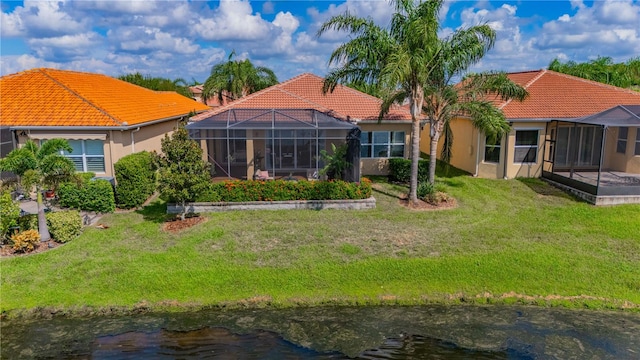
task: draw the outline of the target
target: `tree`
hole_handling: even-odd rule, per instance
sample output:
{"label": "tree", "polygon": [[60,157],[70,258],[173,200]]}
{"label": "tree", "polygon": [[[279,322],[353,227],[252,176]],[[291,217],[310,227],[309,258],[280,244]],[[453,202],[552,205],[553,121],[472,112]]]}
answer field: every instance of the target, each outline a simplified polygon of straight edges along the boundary
{"label": "tree", "polygon": [[[458,30],[444,39],[438,38],[439,22],[439,13],[444,0],[433,0],[416,2],[411,0],[394,0],[395,12],[388,28],[379,27],[370,19],[358,18],[347,13],[333,17],[323,24],[318,33],[319,37],[328,30],[347,31],[353,34],[352,39],[338,47],[331,55],[329,63],[339,66],[327,75],[324,85],[324,91],[333,90],[338,82],[359,84],[364,83],[379,84],[383,101],[380,113],[381,120],[393,103],[403,103],[408,100],[412,120],[411,141],[411,170],[409,200],[417,203],[418,167],[420,152],[420,134],[423,115],[429,116],[432,144],[436,144],[449,119],[458,109],[449,106],[450,92],[455,89],[451,81],[480,60],[494,44],[495,33],[487,24]],[[434,183],[436,158],[433,149],[430,164],[430,182]],[[486,84],[495,84],[495,80],[486,80]],[[480,95],[477,90],[468,94]],[[509,125],[503,121],[502,127]],[[483,124],[476,120],[475,125]]]}
{"label": "tree", "polygon": [[143,75],[138,72],[119,76],[118,79],[143,87],[156,91],[174,91],[188,98],[192,99],[193,95],[187,83],[184,79],[180,78],[173,80],[167,78],[157,77],[153,77],[149,75]]}
{"label": "tree", "polygon": [[0,159],[0,170],[5,171],[12,171],[21,178],[27,174],[35,178],[35,183],[37,195],[38,213],[38,224],[41,241],[48,241],[51,237],[47,225],[44,210],[42,192],[44,186],[57,186],[61,181],[70,180],[75,172],[75,167],[72,161],[60,153],[63,150],[71,153],[73,150],[66,140],[62,139],[52,139],[45,142],[40,147],[30,139],[20,148],[12,150],[4,159]]}
{"label": "tree", "polygon": [[165,135],[161,142],[161,148],[164,155],[159,160],[159,189],[161,194],[170,201],[173,201],[182,205],[181,220],[185,220],[186,208],[186,202],[195,201],[198,194],[205,190],[210,181],[210,164],[202,159],[202,151],[197,142],[189,138],[188,133],[184,126],[181,126],[174,131],[171,137]]}
{"label": "tree", "polygon": [[225,96],[229,97],[235,100],[278,83],[275,73],[270,69],[265,67],[255,66],[248,59],[242,60],[233,60],[236,51],[232,51],[226,62],[219,63],[213,66],[210,75],[205,82],[203,88],[203,96],[204,100],[217,96],[221,104]]}
{"label": "tree", "polygon": [[612,57],[605,57],[599,56],[598,58],[584,63],[578,63],[574,61],[561,62],[556,57],[549,65],[549,70],[555,71],[607,84],[624,88],[640,89],[640,57],[633,58],[624,63],[613,63]]}

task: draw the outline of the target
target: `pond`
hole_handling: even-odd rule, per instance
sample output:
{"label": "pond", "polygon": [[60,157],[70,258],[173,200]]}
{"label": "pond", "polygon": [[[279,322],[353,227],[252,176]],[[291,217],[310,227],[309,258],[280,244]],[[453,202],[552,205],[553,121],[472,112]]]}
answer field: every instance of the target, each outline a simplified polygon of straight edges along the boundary
{"label": "pond", "polygon": [[106,316],[80,319],[54,318],[50,320],[2,321],[1,355],[2,359],[35,358],[156,359],[192,359],[211,358],[234,359],[413,359],[437,358],[456,359],[530,359],[561,358],[636,359],[640,357],[640,314],[624,312],[608,312],[515,306],[449,306],[432,305],[405,307],[329,307],[241,310],[210,310],[186,313],[162,313],[112,317]]}

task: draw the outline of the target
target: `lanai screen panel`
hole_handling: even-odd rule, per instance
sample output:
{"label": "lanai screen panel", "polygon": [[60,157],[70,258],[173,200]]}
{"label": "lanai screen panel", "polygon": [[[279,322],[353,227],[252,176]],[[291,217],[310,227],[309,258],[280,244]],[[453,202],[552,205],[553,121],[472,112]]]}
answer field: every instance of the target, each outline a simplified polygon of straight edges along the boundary
{"label": "lanai screen panel", "polygon": [[331,151],[331,144],[340,145],[346,143],[347,133],[357,126],[312,109],[231,109],[194,123],[187,125],[190,137],[201,142],[206,142],[208,156],[215,168],[231,177],[236,177],[240,174],[246,174],[248,165],[258,169],[270,170],[274,174],[302,173],[309,169],[318,170],[324,166],[319,155],[322,150]]}

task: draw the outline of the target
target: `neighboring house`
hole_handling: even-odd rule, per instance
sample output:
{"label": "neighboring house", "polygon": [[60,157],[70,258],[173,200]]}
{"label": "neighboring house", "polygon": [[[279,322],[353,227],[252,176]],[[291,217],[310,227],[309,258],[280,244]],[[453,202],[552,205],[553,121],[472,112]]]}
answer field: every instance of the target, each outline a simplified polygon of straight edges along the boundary
{"label": "neighboring house", "polygon": [[387,116],[378,121],[381,100],[345,86],[338,85],[333,92],[322,94],[323,78],[307,73],[242,98],[229,104],[192,117],[193,123],[187,126],[193,139],[200,140],[208,160],[213,163],[217,175],[249,179],[258,169],[267,170],[276,175],[286,175],[290,173],[303,173],[308,170],[316,170],[321,166],[319,153],[323,150],[331,150],[330,143],[345,143],[347,135],[357,126],[361,130],[360,173],[364,175],[386,174],[388,170],[388,159],[392,157],[407,157],[409,153],[411,118],[408,108],[393,106]]}
{"label": "neighboring house", "polygon": [[104,75],[71,71],[40,68],[0,77],[0,122],[3,145],[3,157],[5,141],[9,137],[13,147],[23,145],[28,139],[43,141],[54,138],[67,138],[74,152],[64,154],[74,161],[77,171],[95,172],[97,176],[114,177],[113,164],[126,155],[144,150],[160,152],[162,139],[165,134],[172,132],[180,120],[185,120],[190,113],[206,111],[208,107],[174,92],[157,92]]}
{"label": "neighboring house", "polygon": [[[635,153],[632,144],[640,138],[638,126],[621,127],[617,122],[597,124],[580,123],[579,118],[587,117],[619,105],[640,105],[640,93],[547,70],[540,70],[507,74],[511,80],[527,89],[529,96],[522,102],[513,100],[496,104],[504,113],[512,128],[509,134],[495,143],[488,143],[486,136],[472,125],[470,120],[462,117],[452,119],[451,126],[454,137],[451,164],[479,177],[490,178],[540,177],[556,172],[580,170],[589,171],[613,171],[632,174],[640,174],[640,154]],[[421,151],[429,153],[429,133],[424,131],[421,140]],[[628,148],[617,151],[615,147],[616,139],[627,139]],[[606,146],[600,148],[604,133]]]}
{"label": "neighboring house", "polygon": [[219,106],[228,104],[232,100],[228,95],[223,95],[223,100],[221,104],[217,96],[211,97],[205,101],[203,97],[203,93],[204,85],[195,85],[190,87],[189,88],[195,101],[205,104],[213,108],[219,107]]}

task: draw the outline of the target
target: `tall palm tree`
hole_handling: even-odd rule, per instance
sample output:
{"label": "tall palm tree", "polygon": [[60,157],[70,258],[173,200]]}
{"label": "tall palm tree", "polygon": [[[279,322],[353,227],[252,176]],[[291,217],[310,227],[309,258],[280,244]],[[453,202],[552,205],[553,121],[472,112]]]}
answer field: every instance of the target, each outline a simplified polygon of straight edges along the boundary
{"label": "tall palm tree", "polygon": [[225,96],[235,99],[240,98],[278,83],[275,73],[269,68],[258,66],[254,66],[248,59],[242,60],[233,60],[236,51],[232,51],[226,62],[219,63],[213,66],[211,73],[205,82],[203,88],[203,96],[204,100],[217,96],[221,104]]}
{"label": "tall palm tree", "polygon": [[34,174],[37,180],[36,184],[38,211],[38,224],[41,241],[46,241],[50,239],[50,234],[47,225],[44,210],[42,192],[44,186],[54,184],[66,179],[70,179],[75,171],[74,163],[68,158],[59,153],[63,150],[69,152],[73,150],[67,141],[63,139],[51,139],[39,146],[31,140],[28,140],[23,147],[13,150],[4,158],[0,160],[0,170],[5,171],[11,171],[20,177],[24,176],[28,173]]}
{"label": "tall palm tree", "polygon": [[[408,102],[412,119],[411,144],[411,172],[409,197],[411,202],[417,202],[418,163],[420,154],[420,133],[422,120],[427,117],[430,123],[432,146],[430,165],[430,183],[435,181],[436,152],[437,144],[451,116],[469,114],[477,126],[487,126],[487,132],[498,135],[508,126],[503,116],[500,123],[499,110],[489,107],[490,102],[476,102],[464,106],[463,101],[478,100],[490,90],[502,90],[523,93],[523,89],[508,81],[505,76],[478,76],[459,88],[454,86],[453,80],[471,66],[479,61],[494,44],[495,33],[487,24],[459,30],[444,39],[438,38],[439,22],[439,13],[444,0],[415,1],[411,0],[394,0],[395,11],[388,29],[377,26],[371,18],[363,19],[347,13],[333,17],[323,24],[316,35],[320,36],[328,30],[347,31],[353,34],[352,39],[338,47],[331,55],[329,63],[339,65],[326,76],[323,91],[333,90],[337,83],[367,83],[378,84],[383,100],[380,112],[380,119],[386,114],[392,104]],[[507,96],[509,92],[499,91],[501,97]]]}

